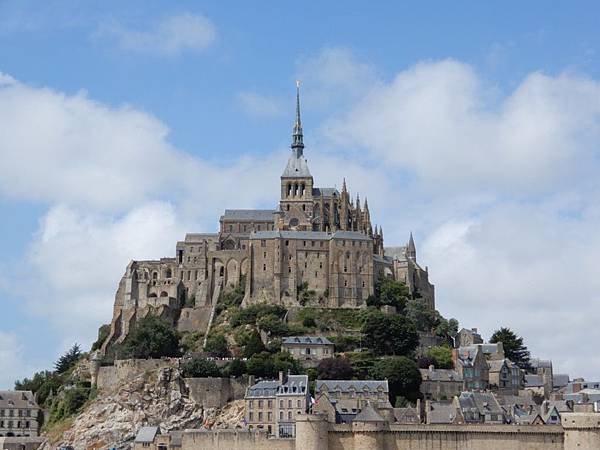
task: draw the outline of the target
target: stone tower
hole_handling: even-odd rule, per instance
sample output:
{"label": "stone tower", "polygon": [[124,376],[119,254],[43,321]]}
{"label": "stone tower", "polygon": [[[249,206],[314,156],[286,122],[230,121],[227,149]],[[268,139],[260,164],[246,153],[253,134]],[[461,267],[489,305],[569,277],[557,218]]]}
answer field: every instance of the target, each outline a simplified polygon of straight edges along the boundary
{"label": "stone tower", "polygon": [[312,230],[313,208],[313,188],[314,182],[303,153],[304,151],[303,135],[300,111],[300,97],[299,82],[297,82],[296,111],[296,116],[292,135],[291,154],[285,169],[281,177],[281,188],[280,207],[282,219],[279,228],[297,230]]}

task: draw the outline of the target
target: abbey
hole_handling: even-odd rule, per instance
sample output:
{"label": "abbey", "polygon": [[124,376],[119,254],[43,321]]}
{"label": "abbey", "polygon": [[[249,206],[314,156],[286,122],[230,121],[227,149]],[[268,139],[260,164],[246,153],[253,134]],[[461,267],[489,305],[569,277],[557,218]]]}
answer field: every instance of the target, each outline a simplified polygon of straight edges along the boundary
{"label": "abbey", "polygon": [[123,341],[135,321],[149,314],[155,314],[170,319],[182,330],[206,330],[221,293],[228,289],[243,287],[245,293],[243,304],[264,303],[278,304],[288,308],[310,306],[329,308],[364,308],[368,297],[374,294],[375,282],[379,277],[390,277],[406,283],[414,296],[421,297],[430,308],[434,308],[434,289],[428,279],[428,273],[417,264],[415,245],[411,234],[408,245],[391,249],[394,256],[385,256],[383,229],[373,225],[367,199],[361,204],[359,197],[351,198],[344,179],[340,193],[336,188],[315,186],[304,152],[303,133],[300,114],[300,96],[297,88],[296,113],[289,159],[281,177],[279,207],[271,210],[226,210],[220,219],[220,232],[207,234],[191,233],[175,246],[175,256],[152,261],[131,261],[117,289],[109,338],[103,343],[103,353],[113,343]]}

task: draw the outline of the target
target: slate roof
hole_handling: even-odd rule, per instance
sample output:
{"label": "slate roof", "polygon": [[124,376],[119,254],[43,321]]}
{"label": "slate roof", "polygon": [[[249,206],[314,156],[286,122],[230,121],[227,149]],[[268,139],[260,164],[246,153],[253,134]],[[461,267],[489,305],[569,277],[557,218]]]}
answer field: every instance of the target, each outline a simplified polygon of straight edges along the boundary
{"label": "slate roof", "polygon": [[456,419],[457,412],[452,402],[431,402],[431,409],[427,413],[427,422],[433,424],[447,424],[452,423]]}
{"label": "slate roof", "polygon": [[35,401],[33,393],[30,391],[0,391],[0,408],[4,409],[8,409],[15,408],[23,409],[40,408]]}
{"label": "slate roof", "polygon": [[441,381],[452,382],[450,381],[462,382],[463,380],[462,376],[457,372],[453,370],[449,369],[432,369],[434,370],[426,369],[419,369],[423,381]]}
{"label": "slate roof", "polygon": [[137,434],[134,442],[139,443],[152,443],[154,440],[157,434],[160,434],[159,428],[155,426],[149,427],[141,427]]}
{"label": "slate roof", "polygon": [[315,336],[291,336],[287,337],[284,337],[282,343],[291,345],[296,344],[303,345],[301,344],[312,345],[333,345],[333,343],[325,337]]}
{"label": "slate roof", "polygon": [[376,392],[380,389],[385,393],[389,393],[388,381],[386,380],[379,381],[371,380],[364,381],[358,380],[316,380],[316,392],[321,392],[325,388],[330,392],[336,392],[340,391],[343,393],[349,393],[352,387],[355,392],[362,391]]}
{"label": "slate roof", "polygon": [[420,423],[420,419],[417,412],[416,408],[408,407],[402,408],[393,408],[394,416],[396,422],[402,424]]}
{"label": "slate roof", "polygon": [[286,382],[278,387],[278,393],[286,395],[294,394],[305,395],[307,392],[309,383],[307,375],[288,375]]}
{"label": "slate roof", "polygon": [[531,374],[526,374],[525,377],[525,387],[543,387],[544,385],[543,379],[541,375]]}
{"label": "slate roof", "polygon": [[265,381],[260,381],[247,389],[246,396],[249,397],[273,397],[275,396],[280,385],[279,381],[273,380],[263,380]]}
{"label": "slate roof", "polygon": [[368,422],[385,422],[385,420],[373,407],[370,402],[367,402],[365,406],[361,410],[355,417],[353,421]]}
{"label": "slate roof", "polygon": [[517,415],[513,417],[513,419],[516,424],[525,425],[532,425],[535,421],[538,418],[543,421],[542,417],[537,413],[533,413],[535,414],[529,414]]}
{"label": "slate roof", "polygon": [[307,162],[303,155],[297,156],[293,153],[292,153],[289,158],[285,169],[282,175],[282,178],[310,177],[311,175],[308,167]]}
{"label": "slate roof", "polygon": [[184,242],[189,243],[200,243],[204,241],[204,240],[208,240],[217,239],[218,237],[218,233],[187,233],[185,236]]}
{"label": "slate roof", "polygon": [[313,196],[315,196],[332,197],[335,193],[335,195],[339,196],[339,191],[335,188],[313,188],[312,193]]}
{"label": "slate roof", "polygon": [[492,414],[503,414],[503,410],[493,394],[489,392],[462,392],[458,399],[462,410],[464,411],[471,410],[469,411],[477,410],[481,415]]}
{"label": "slate roof", "polygon": [[530,364],[532,368],[544,368],[551,369],[552,367],[552,361],[550,360],[544,360],[537,358],[531,358],[530,360]]}
{"label": "slate roof", "polygon": [[567,386],[570,380],[569,379],[569,375],[567,374],[554,374],[553,377],[553,385],[555,388],[559,388]]}
{"label": "slate roof", "polygon": [[345,231],[337,231],[334,233],[315,231],[301,231],[273,230],[271,231],[255,231],[250,234],[250,239],[264,239],[281,238],[288,239],[311,240],[321,240],[342,239],[366,241],[370,241],[372,239],[368,236],[359,232]]}
{"label": "slate roof", "polygon": [[273,215],[279,211],[275,210],[247,209],[226,209],[224,213],[221,217],[221,220],[244,221],[274,221]]}

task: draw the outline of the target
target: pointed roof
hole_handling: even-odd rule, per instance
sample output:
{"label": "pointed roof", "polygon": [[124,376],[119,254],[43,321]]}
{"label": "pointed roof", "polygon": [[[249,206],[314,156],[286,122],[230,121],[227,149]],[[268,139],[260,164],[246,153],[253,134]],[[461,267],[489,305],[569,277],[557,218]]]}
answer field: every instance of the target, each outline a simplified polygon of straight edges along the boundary
{"label": "pointed roof", "polygon": [[385,422],[385,420],[375,409],[369,401],[366,404],[356,416],[353,421],[356,422]]}
{"label": "pointed roof", "polygon": [[296,152],[298,156],[302,156],[304,146],[303,141],[303,132],[301,123],[300,108],[300,96],[299,92],[300,86],[300,82],[298,79],[296,82],[297,91],[296,106],[296,116],[293,131],[291,148]]}
{"label": "pointed roof", "polygon": [[300,104],[299,89],[300,83],[298,80],[296,83],[297,90],[296,107],[296,116],[293,129],[291,149],[292,149],[292,153],[289,158],[287,165],[282,175],[282,178],[307,178],[312,176],[308,168],[307,162],[303,155],[304,144],[303,143],[303,134],[300,115]]}

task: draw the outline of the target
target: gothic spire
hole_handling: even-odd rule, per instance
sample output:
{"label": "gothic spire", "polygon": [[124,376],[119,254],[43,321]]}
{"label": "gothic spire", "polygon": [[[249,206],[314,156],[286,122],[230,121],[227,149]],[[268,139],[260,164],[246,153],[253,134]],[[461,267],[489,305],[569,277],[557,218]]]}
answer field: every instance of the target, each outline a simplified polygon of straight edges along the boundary
{"label": "gothic spire", "polygon": [[416,248],[413,237],[412,232],[410,232],[410,236],[408,245],[407,252],[408,256],[413,257],[411,258],[416,258]]}
{"label": "gothic spire", "polygon": [[293,131],[291,147],[297,158],[298,157],[302,156],[304,147],[303,140],[303,134],[301,122],[300,109],[300,82],[298,79],[296,82],[297,91],[296,106],[296,116]]}
{"label": "gothic spire", "polygon": [[345,177],[344,176],[343,181],[342,191],[343,193],[347,192],[347,189]]}

